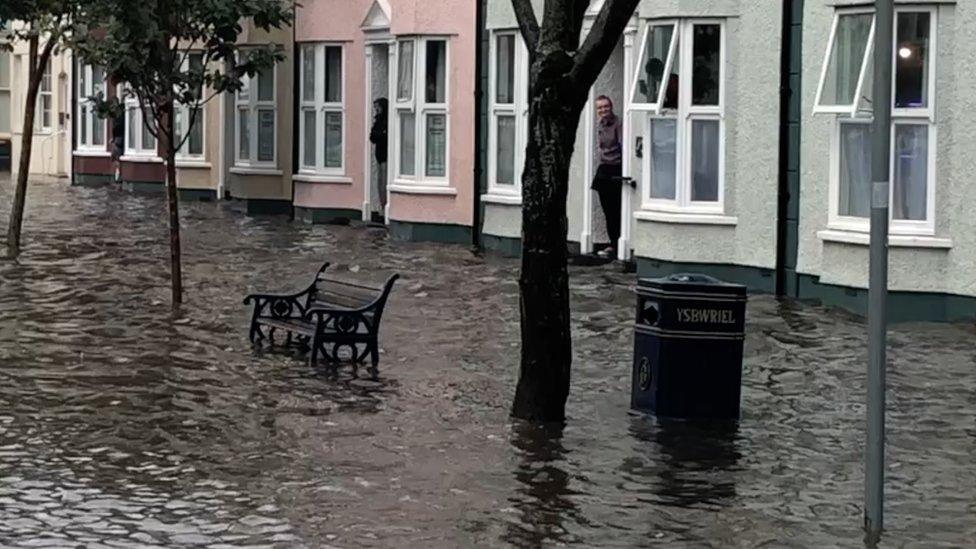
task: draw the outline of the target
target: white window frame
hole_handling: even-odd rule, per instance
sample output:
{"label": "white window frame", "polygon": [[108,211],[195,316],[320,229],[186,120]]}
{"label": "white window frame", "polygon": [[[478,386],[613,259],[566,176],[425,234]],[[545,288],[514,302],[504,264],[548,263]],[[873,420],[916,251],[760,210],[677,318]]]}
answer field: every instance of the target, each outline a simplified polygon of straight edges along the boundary
{"label": "white window frame", "polygon": [[144,113],[137,98],[129,96],[124,100],[125,110],[126,133],[125,140],[125,151],[124,156],[131,157],[150,157],[154,158],[158,157],[158,147],[159,143],[158,136],[152,139],[153,143],[151,147],[147,147],[143,139],[148,131],[143,122]]}
{"label": "white window frame", "polygon": [[[235,166],[247,168],[277,168],[278,156],[278,140],[280,119],[277,102],[278,97],[277,64],[270,67],[272,82],[272,100],[258,100],[259,86],[254,86],[251,77],[244,76],[244,87],[235,94],[234,142]],[[272,110],[275,115],[272,156],[272,161],[258,161],[259,141],[259,112],[263,110]],[[245,159],[240,157],[240,116],[242,112],[247,113],[249,128],[249,157]],[[242,101],[241,94],[242,90],[247,92],[247,98]],[[258,78],[265,77],[258,74]]]}
{"label": "white window frame", "polygon": [[[35,119],[35,130],[39,133],[52,133],[55,123],[54,119],[53,84],[53,72],[52,65],[53,61],[50,58],[44,69],[38,90]],[[46,111],[48,115],[48,125],[44,125],[44,114]],[[45,110],[45,99],[47,99],[47,107]]]}
{"label": "white window frame", "polygon": [[[727,81],[727,27],[725,19],[709,18],[689,18],[674,20],[648,20],[641,46],[641,60],[635,68],[639,72],[651,25],[676,24],[664,75],[669,75],[675,59],[679,60],[681,71],[679,79],[678,109],[663,109],[663,99],[667,90],[667,84],[663,85],[656,104],[630,105],[634,110],[647,112],[642,121],[645,151],[642,161],[642,209],[659,212],[721,215],[725,212],[726,146],[725,113]],[[692,81],[691,72],[693,57],[693,27],[701,25],[719,25],[721,35],[719,65],[719,95],[718,106],[691,106]],[[691,200],[692,184],[692,126],[694,120],[710,120],[718,122],[719,141],[718,158],[718,185],[716,201],[695,201]],[[675,199],[651,198],[652,181],[650,124],[653,119],[670,119],[676,121],[675,152]]]}
{"label": "white window frame", "polygon": [[[400,100],[399,95],[399,70],[396,71],[396,93],[394,99],[394,141],[392,152],[394,156],[394,184],[445,188],[450,186],[451,150],[451,118],[450,113],[451,91],[451,42],[449,36],[431,35],[405,37],[397,40],[395,65],[398,69],[402,44],[409,42],[413,43],[413,79],[410,99]],[[426,133],[427,117],[432,114],[442,114],[445,119],[445,163],[443,176],[426,175]],[[426,98],[426,60],[427,46],[428,42],[444,42],[445,48],[444,103],[427,103]],[[401,175],[401,117],[401,113],[414,113],[414,144],[415,154],[413,175]]]}
{"label": "white window frame", "polygon": [[[929,74],[927,107],[921,108],[894,108],[896,79],[897,45],[893,43],[891,64],[892,76],[892,88],[891,92],[892,110],[890,134],[889,195],[889,204],[893,204],[895,168],[895,134],[897,125],[923,125],[928,126],[926,200],[926,220],[899,220],[894,218],[894,210],[889,207],[889,235],[932,236],[936,235],[935,212],[937,173],[936,165],[938,128],[935,121],[938,11],[935,6],[907,6],[895,8],[893,42],[897,41],[898,16],[902,13],[930,13],[930,37],[928,53]],[[873,118],[870,112],[859,110],[856,103],[854,112],[814,111],[819,113],[836,115],[832,128],[829,153],[828,228],[842,231],[866,233],[870,231],[870,217],[843,216],[839,214],[840,198],[840,137],[842,124],[851,123],[871,124]],[[873,10],[856,9],[852,10],[838,9],[833,21],[835,28],[840,15],[854,13],[873,13]],[[873,55],[874,22],[872,25],[871,41],[866,56]],[[832,38],[828,50],[828,60],[833,42]],[[820,78],[822,86],[826,69]],[[862,89],[859,84],[858,98]],[[862,81],[864,76],[862,67]]]}
{"label": "white window frame", "polygon": [[[80,78],[76,89],[78,109],[78,116],[76,122],[76,130],[78,135],[77,148],[80,150],[97,151],[101,152],[106,150],[107,138],[107,120],[103,120],[102,129],[102,144],[94,144],[94,125],[98,116],[93,110],[93,106],[90,97],[95,95],[99,89],[94,80],[94,69],[92,65],[79,63],[77,69],[83,77],[84,87]],[[107,79],[103,78],[100,87],[103,94],[107,93]],[[81,113],[81,109],[85,109],[85,114]]]}
{"label": "white window frame", "polygon": [[[193,153],[189,152],[189,138],[185,141],[180,149],[176,154],[177,159],[196,162],[201,162],[205,160],[207,148],[206,125],[206,105],[202,104],[199,109],[195,126],[199,127],[201,138],[201,153]],[[182,104],[178,104],[174,106],[178,115],[182,120],[189,121],[192,108],[188,105]],[[190,57],[199,56],[203,62],[203,52],[197,51],[191,51],[189,55],[184,59],[182,70],[186,72],[189,68]],[[205,93],[202,85],[201,87],[201,94]],[[177,136],[180,140],[185,136]]]}
{"label": "white window frame", "polygon": [[814,106],[814,114],[845,114],[851,117],[856,116],[860,105],[866,76],[866,70],[870,63],[873,55],[874,38],[876,30],[876,18],[872,17],[872,21],[868,36],[864,57],[861,64],[855,93],[850,106],[838,105],[821,106],[821,101],[826,81],[827,73],[841,16],[874,13],[872,8],[853,8],[851,9],[839,9],[835,12],[828,41],[827,49],[821,70]]}
{"label": "white window frame", "polygon": [[651,20],[646,23],[642,37],[638,54],[638,61],[635,67],[635,76],[632,80],[629,98],[630,109],[634,111],[644,111],[659,114],[668,88],[667,82],[663,82],[656,101],[652,103],[642,102],[634,100],[639,83],[648,41],[650,36],[650,32],[653,27],[661,27],[672,26],[674,30],[663,72],[663,77],[668,78],[670,74],[676,54],[676,50],[680,41],[676,40],[681,33],[681,25],[679,19],[665,19],[661,20]]}
{"label": "white window frame", "polygon": [[[299,67],[300,92],[299,121],[299,174],[345,176],[346,168],[347,136],[348,138],[346,100],[347,96],[347,48],[340,42],[299,43],[300,58]],[[326,167],[325,141],[327,116],[331,113],[340,113],[342,128],[340,166]],[[340,48],[340,102],[325,101],[326,59],[326,48]],[[315,158],[311,159],[306,158],[306,127],[305,112],[315,112],[316,124],[315,133],[316,137]],[[310,48],[313,52],[314,59],[313,100],[307,100],[305,93],[305,57]]]}
{"label": "white window frame", "polygon": [[[493,32],[490,45],[489,90],[490,117],[489,140],[488,193],[492,195],[508,195],[521,197],[521,170],[524,166],[528,132],[528,51],[521,33],[517,30],[501,30]],[[502,184],[497,182],[498,138],[498,120],[501,115],[515,117],[516,131],[513,184]],[[497,103],[497,63],[498,41],[500,37],[512,37],[514,46],[514,72],[513,84],[514,94],[512,103]]]}

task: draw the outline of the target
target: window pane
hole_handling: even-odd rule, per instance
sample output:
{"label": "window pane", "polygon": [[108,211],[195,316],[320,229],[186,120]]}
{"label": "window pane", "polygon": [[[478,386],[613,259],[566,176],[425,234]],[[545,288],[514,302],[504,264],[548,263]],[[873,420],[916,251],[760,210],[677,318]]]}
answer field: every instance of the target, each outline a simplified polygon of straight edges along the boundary
{"label": "window pane", "polygon": [[334,168],[341,168],[342,164],[342,154],[343,150],[342,143],[343,129],[342,125],[343,121],[341,112],[325,112],[325,167]]}
{"label": "window pane", "polygon": [[335,46],[325,47],[325,102],[338,103],[342,101],[342,83],[341,79],[342,71],[342,48]]}
{"label": "window pane", "polygon": [[317,145],[316,141],[317,133],[316,122],[317,114],[315,110],[303,110],[304,126],[304,141],[303,152],[304,150],[303,163],[304,166],[313,167],[316,165],[316,156]]}
{"label": "window pane", "polygon": [[237,98],[238,96],[238,103],[247,102],[249,99],[249,97],[251,78],[245,74],[241,79],[242,87],[238,91]]}
{"label": "window pane", "polygon": [[274,76],[275,72],[274,68],[270,68],[266,71],[258,75],[258,94],[257,101],[274,101]]}
{"label": "window pane", "polygon": [[41,96],[42,122],[42,127],[47,128],[52,128],[52,97],[49,93]]}
{"label": "window pane", "polygon": [[498,35],[496,42],[496,103],[505,104],[510,104],[514,103],[514,95],[515,35]]}
{"label": "window pane", "polygon": [[10,53],[6,51],[0,51],[0,88],[6,89],[10,87]]}
{"label": "window pane", "polygon": [[10,131],[11,100],[10,95],[11,91],[0,91],[0,131],[5,133]]}
{"label": "window pane", "polygon": [[82,104],[78,106],[79,112],[79,130],[78,141],[80,145],[90,145],[88,138],[88,124],[89,120],[88,113],[88,108],[87,104]]}
{"label": "window pane", "polygon": [[718,105],[720,99],[721,73],[720,69],[721,55],[721,25],[693,25],[692,105]]}
{"label": "window pane", "polygon": [[497,129],[496,182],[497,184],[506,185],[514,185],[516,170],[515,162],[516,120],[514,116],[510,115],[499,115],[497,118]]}
{"label": "window pane", "polygon": [[652,119],[650,125],[651,141],[650,173],[651,177],[650,194],[651,198],[672,200],[676,199],[676,135],[677,121],[673,119]]}
{"label": "window pane", "polygon": [[718,120],[693,120],[691,128],[692,134],[692,149],[691,153],[692,177],[691,201],[718,201],[719,187],[719,143],[720,125]]}
{"label": "window pane", "polygon": [[241,160],[248,160],[250,157],[250,128],[249,126],[250,118],[248,110],[238,110],[238,117],[239,146],[238,155]]}
{"label": "window pane", "polygon": [[137,128],[139,124],[138,110],[134,107],[129,107],[127,110],[126,124],[127,128],[127,147],[130,149],[136,149],[136,144]]}
{"label": "window pane", "polygon": [[[83,99],[89,95],[88,90],[87,76],[89,67],[79,63],[77,71],[78,85],[78,98]],[[0,52],[0,88],[6,87],[4,84],[4,78],[6,74],[4,67],[3,60],[7,52]]]}
{"label": "window pane", "polygon": [[895,220],[927,220],[928,135],[928,125],[904,125],[895,126],[895,167],[892,206],[892,215]]}
{"label": "window pane", "polygon": [[104,96],[105,92],[105,70],[99,67],[92,67],[92,89],[93,95],[98,95],[100,94]]}
{"label": "window pane", "polygon": [[[99,117],[95,114],[91,112],[90,116],[92,123],[92,145],[105,145],[105,120]],[[88,115],[83,117],[87,119]],[[87,124],[87,122],[83,122],[83,124]]]}
{"label": "window pane", "polygon": [[202,108],[197,114],[194,122],[192,126],[189,130],[190,134],[186,144],[186,150],[188,154],[199,156],[203,154],[203,127],[205,118]]}
{"label": "window pane", "polygon": [[314,102],[315,98],[315,47],[310,45],[302,47],[302,96],[304,101],[310,102]]}
{"label": "window pane", "polygon": [[840,127],[839,176],[839,199],[838,212],[839,216],[862,217],[868,217],[870,212],[871,149],[871,129],[870,124],[857,123],[841,123]]}
{"label": "window pane", "polygon": [[446,175],[446,114],[427,114],[426,134],[426,165],[425,172],[427,176],[442,177]]}
{"label": "window pane", "polygon": [[50,60],[45,67],[43,72],[40,87],[40,91],[45,92],[51,92],[51,67]]}
{"label": "window pane", "polygon": [[824,80],[820,104],[826,106],[851,106],[855,98],[857,85],[868,44],[868,39],[873,18],[872,14],[848,14],[839,16],[836,32]]}
{"label": "window pane", "polygon": [[[145,123],[142,123],[142,138],[141,149],[145,151],[156,151],[156,143],[155,138]],[[153,122],[151,113],[143,110],[143,121],[152,124]]]}
{"label": "window pane", "polygon": [[928,104],[929,70],[928,52],[929,54],[930,12],[904,12],[898,14],[897,31],[895,96],[895,108],[925,108]]}
{"label": "window pane", "polygon": [[[637,103],[643,103],[656,104],[659,98],[669,51],[674,32],[674,25],[656,25],[649,28],[642,58],[642,66],[638,68],[637,85],[635,89],[633,101]],[[677,81],[675,76],[672,80]]]}
{"label": "window pane", "polygon": [[272,109],[258,109],[258,142],[257,161],[262,162],[273,162],[275,150],[275,111]]}
{"label": "window pane", "polygon": [[447,45],[445,41],[438,40],[426,41],[425,101],[428,103],[444,103],[446,94],[446,82],[445,78],[446,64],[446,49]]}
{"label": "window pane", "polygon": [[415,176],[415,114],[411,112],[402,112],[400,115],[400,130],[399,134],[400,142],[400,175]]}
{"label": "window pane", "polygon": [[405,41],[399,43],[397,100],[409,100],[412,98],[413,78],[413,69],[414,65],[413,56],[413,41]]}

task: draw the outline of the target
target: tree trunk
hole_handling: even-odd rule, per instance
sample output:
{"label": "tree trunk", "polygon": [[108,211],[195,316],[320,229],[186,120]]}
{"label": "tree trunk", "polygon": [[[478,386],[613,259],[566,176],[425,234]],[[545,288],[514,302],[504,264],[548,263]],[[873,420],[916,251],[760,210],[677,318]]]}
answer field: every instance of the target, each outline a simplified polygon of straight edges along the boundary
{"label": "tree trunk", "polygon": [[176,154],[175,133],[173,123],[174,104],[171,97],[162,108],[164,122],[159,133],[162,139],[165,148],[167,176],[166,186],[169,216],[170,250],[171,274],[172,302],[174,309],[182,302],[182,281],[180,227],[178,207],[178,194],[176,172]]}
{"label": "tree trunk", "polygon": [[39,39],[36,35],[29,38],[29,52],[28,56],[29,70],[27,95],[25,100],[21,147],[17,180],[10,214],[7,237],[7,258],[14,259],[19,255],[27,188],[31,159],[36,111],[36,105],[41,79],[49,57],[49,51],[46,46],[44,53],[41,57],[42,65],[38,66],[38,45]]}
{"label": "tree trunk", "polygon": [[538,421],[562,421],[565,417],[565,404],[569,394],[572,351],[567,261],[567,202],[569,168],[583,103],[579,91],[566,84],[567,55],[557,52],[537,61],[530,93],[529,138],[523,175],[522,262],[520,281],[520,303],[522,348],[520,374],[512,411],[514,417]]}

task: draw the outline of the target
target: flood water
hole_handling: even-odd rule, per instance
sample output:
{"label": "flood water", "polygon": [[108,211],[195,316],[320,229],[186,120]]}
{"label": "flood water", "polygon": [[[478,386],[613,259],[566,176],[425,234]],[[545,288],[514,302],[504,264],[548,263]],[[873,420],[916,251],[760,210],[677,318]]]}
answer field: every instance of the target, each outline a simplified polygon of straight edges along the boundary
{"label": "flood water", "polygon": [[[183,203],[186,306],[174,316],[169,305],[165,206],[161,196],[135,196],[110,188],[72,188],[62,184],[35,184],[29,195],[24,252],[18,263],[0,262],[0,546],[423,547],[520,546],[852,547],[861,545],[866,340],[864,323],[843,313],[756,296],[749,303],[742,418],[737,430],[659,423],[628,414],[633,276],[612,267],[573,267],[574,377],[565,428],[524,425],[507,417],[518,365],[517,261],[491,256],[478,258],[461,246],[393,242],[381,231],[359,227],[305,226],[280,218],[245,218],[228,203]],[[895,326],[890,340],[889,440],[885,547],[976,547],[976,330],[969,326],[915,324]],[[358,379],[349,371],[312,370],[300,359],[277,353],[255,353],[248,343],[244,295],[252,291],[300,289],[325,259],[345,278],[376,280],[395,270],[403,274],[384,318],[380,380]],[[5,227],[12,186],[0,181],[0,226]]]}

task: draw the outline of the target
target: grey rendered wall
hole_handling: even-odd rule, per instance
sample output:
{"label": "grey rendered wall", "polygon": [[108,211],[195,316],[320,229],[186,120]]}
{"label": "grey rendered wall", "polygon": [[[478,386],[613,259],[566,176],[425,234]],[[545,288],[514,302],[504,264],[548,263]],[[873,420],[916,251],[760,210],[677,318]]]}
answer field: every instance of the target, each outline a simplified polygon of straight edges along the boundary
{"label": "grey rendered wall", "polygon": [[780,55],[782,24],[782,10],[779,2],[747,0],[738,1],[728,0],[691,1],[683,0],[643,0],[640,9],[641,16],[666,17],[726,17],[725,110],[725,215],[738,218],[734,226],[673,223],[639,220],[634,224],[634,254],[642,258],[683,263],[717,263],[774,269],[776,261],[777,180],[778,176]]}
{"label": "grey rendered wall", "polygon": [[[949,293],[976,296],[976,218],[972,213],[976,203],[971,177],[976,171],[976,158],[971,144],[976,143],[976,75],[976,58],[972,54],[972,45],[976,39],[976,10],[971,3],[938,4],[936,75],[936,117],[937,139],[936,176],[936,237],[952,239],[952,249],[891,247],[889,283],[892,290]],[[827,228],[828,211],[830,135],[834,121],[830,115],[813,115],[812,111],[835,7],[822,0],[806,2],[804,25],[803,120],[801,138],[801,186],[798,272],[818,277],[822,283],[861,288],[867,288],[868,249],[865,245],[821,241],[816,232]]]}

